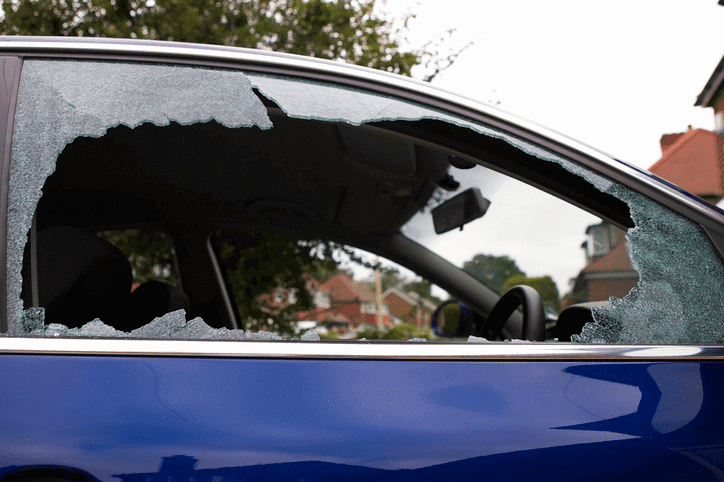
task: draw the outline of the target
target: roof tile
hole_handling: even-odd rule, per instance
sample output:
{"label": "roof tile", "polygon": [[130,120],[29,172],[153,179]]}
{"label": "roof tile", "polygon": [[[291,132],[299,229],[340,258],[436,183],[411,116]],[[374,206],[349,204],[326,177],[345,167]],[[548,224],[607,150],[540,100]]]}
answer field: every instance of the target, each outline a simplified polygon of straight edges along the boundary
{"label": "roof tile", "polygon": [[716,153],[716,141],[714,133],[701,129],[695,129],[680,135],[664,152],[662,158],[649,168],[649,171],[700,197],[707,196],[716,196],[720,197],[724,194],[721,187],[718,163]]}

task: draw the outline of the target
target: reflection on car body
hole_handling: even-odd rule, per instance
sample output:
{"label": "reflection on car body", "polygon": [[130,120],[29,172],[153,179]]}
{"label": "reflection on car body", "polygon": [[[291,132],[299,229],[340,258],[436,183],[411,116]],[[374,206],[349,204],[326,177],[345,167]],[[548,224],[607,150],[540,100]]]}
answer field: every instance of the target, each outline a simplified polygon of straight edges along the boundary
{"label": "reflection on car body", "polygon": [[[2,39],[5,97],[0,108],[6,126],[3,227],[5,276],[0,339],[5,387],[3,433],[10,442],[0,461],[4,480],[198,480],[380,479],[509,480],[547,472],[561,480],[599,480],[616,474],[652,480],[682,477],[718,478],[721,473],[721,341],[724,336],[724,271],[721,258],[724,218],[713,207],[616,160],[491,108],[388,74],[284,55],[179,44],[45,39]],[[587,235],[586,263],[614,251],[629,264],[616,275],[627,283],[626,292],[577,288],[599,275],[584,264],[580,241]],[[325,340],[305,329],[375,333],[396,328],[413,341]]]}

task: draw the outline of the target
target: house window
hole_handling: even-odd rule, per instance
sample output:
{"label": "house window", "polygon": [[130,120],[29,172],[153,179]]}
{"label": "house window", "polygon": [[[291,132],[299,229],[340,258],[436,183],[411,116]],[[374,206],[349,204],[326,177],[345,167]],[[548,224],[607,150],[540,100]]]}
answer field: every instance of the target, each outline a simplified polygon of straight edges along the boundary
{"label": "house window", "polygon": [[318,291],[314,293],[314,306],[325,309],[329,309],[331,304],[330,303],[330,298],[328,294],[323,291]]}
{"label": "house window", "polygon": [[611,225],[606,223],[601,223],[601,224],[590,226],[587,231],[588,237],[587,245],[589,257],[594,257],[603,256],[609,253],[616,244],[615,231]]}
{"label": "house window", "polygon": [[274,291],[274,301],[277,303],[283,303],[284,301],[284,294],[283,289],[279,288]]}
{"label": "house window", "polygon": [[376,303],[371,301],[367,301],[369,302],[363,302],[361,305],[361,312],[364,314],[372,314],[376,313]]}

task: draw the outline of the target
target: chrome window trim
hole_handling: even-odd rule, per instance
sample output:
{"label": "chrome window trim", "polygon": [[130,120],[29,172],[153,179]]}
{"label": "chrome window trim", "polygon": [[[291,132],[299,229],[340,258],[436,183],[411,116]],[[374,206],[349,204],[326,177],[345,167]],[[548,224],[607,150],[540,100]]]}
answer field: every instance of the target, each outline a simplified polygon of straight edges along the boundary
{"label": "chrome window trim", "polygon": [[[697,198],[693,197],[646,171],[625,163],[567,136],[479,101],[473,100],[413,79],[355,65],[315,58],[275,52],[210,45],[124,39],[84,39],[49,37],[0,37],[0,54],[7,53],[36,56],[74,55],[113,56],[131,55],[131,59],[118,60],[144,60],[143,56],[158,57],[154,60],[194,62],[198,64],[220,62],[233,64],[237,68],[244,68],[241,64],[283,69],[289,74],[305,72],[362,82],[367,89],[376,87],[392,89],[398,94],[419,95],[444,110],[471,118],[482,116],[510,126],[521,137],[556,152],[563,148],[567,151],[565,155],[584,165],[595,168],[615,180],[629,185],[628,179],[635,179],[638,185],[636,189],[670,207],[673,201],[685,209],[693,220],[724,236],[724,214]],[[712,218],[718,218],[718,226],[710,222]]]}
{"label": "chrome window trim", "polygon": [[[126,39],[46,37],[0,37],[0,55],[7,53],[35,56],[66,54],[121,55],[128,55],[141,62],[143,56],[161,57],[166,61],[193,60],[198,64],[212,62],[226,62],[288,69],[288,74],[309,72],[356,80],[364,83],[367,88],[378,86],[393,88],[399,95],[403,92],[420,95],[429,101],[438,101],[437,107],[468,117],[482,115],[527,132],[514,132],[518,136],[557,152],[561,147],[574,152],[567,152],[566,156],[584,165],[592,166],[613,179],[628,185],[627,178],[636,180],[639,185],[637,190],[644,186],[646,195],[670,207],[673,199],[688,211],[691,218],[724,236],[724,214],[696,197],[692,197],[669,183],[644,170],[628,164],[558,132],[489,105],[433,86],[428,83],[397,75],[356,65],[297,55],[267,51],[212,45]],[[718,218],[719,227],[705,221]],[[452,106],[463,110],[453,112]]]}
{"label": "chrome window trim", "polygon": [[629,345],[590,345],[566,343],[461,343],[405,342],[325,341],[318,342],[286,341],[265,342],[261,341],[211,341],[63,338],[19,338],[3,337],[0,341],[0,355],[136,356],[206,358],[249,358],[282,359],[392,360],[447,361],[462,361],[511,360],[532,361],[592,360],[610,361],[615,360],[724,360],[724,347],[715,346]]}
{"label": "chrome window trim", "polygon": [[[175,62],[203,66],[245,69],[251,67],[285,69],[285,73],[300,76],[318,74],[330,81],[348,80],[370,90],[395,94],[411,101],[431,101],[430,105],[473,120],[485,123],[487,118],[493,121],[493,127],[505,124],[512,135],[520,137],[596,170],[628,186],[635,183],[635,189],[668,207],[673,208],[703,226],[711,238],[717,238],[721,249],[724,245],[724,213],[648,172],[615,159],[597,150],[559,133],[486,104],[434,87],[429,84],[393,74],[353,65],[294,55],[229,47],[156,41],[27,37],[0,37],[0,54],[33,57],[79,57],[103,59],[116,58],[123,61]],[[486,357],[539,356],[537,350],[519,355],[469,355]],[[437,359],[436,351],[430,356],[425,355],[422,359]],[[190,350],[195,356],[214,356]],[[266,351],[262,356],[280,356]],[[303,351],[289,356],[304,357]],[[597,357],[606,351],[593,350]],[[242,353],[228,356],[256,356]],[[553,351],[558,356],[567,352]],[[6,350],[1,342],[0,353]],[[621,352],[618,346],[614,353]],[[88,353],[84,347],[81,353]]]}

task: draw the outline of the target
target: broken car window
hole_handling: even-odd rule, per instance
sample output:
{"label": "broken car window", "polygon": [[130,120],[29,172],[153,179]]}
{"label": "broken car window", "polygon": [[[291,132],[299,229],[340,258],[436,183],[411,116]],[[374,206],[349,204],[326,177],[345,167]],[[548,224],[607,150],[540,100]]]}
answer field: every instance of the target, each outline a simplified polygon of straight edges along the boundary
{"label": "broken car window", "polygon": [[[698,226],[643,196],[551,152],[488,127],[425,106],[346,87],[236,71],[180,66],[86,61],[26,60],[23,65],[13,134],[8,217],[8,335],[121,336],[149,338],[218,339],[278,338],[274,333],[244,333],[232,313],[236,304],[217,260],[239,255],[222,249],[211,235],[229,224],[252,231],[299,233],[308,239],[356,237],[360,244],[373,246],[376,238],[399,232],[414,240],[426,238],[431,209],[463,190],[480,174],[482,195],[493,200],[488,213],[463,229],[478,229],[515,202],[491,199],[512,171],[520,178],[516,162],[529,163],[530,183],[545,183],[546,169],[574,181],[579,192],[615,201],[627,208],[633,228],[582,213],[581,241],[574,242],[581,270],[572,269],[573,285],[550,276],[559,297],[547,305],[554,320],[567,292],[575,299],[582,285],[575,280],[594,259],[615,252],[626,262],[627,287],[587,297],[611,302],[593,310],[593,319],[573,341],[591,343],[715,343],[724,339],[724,269],[706,236]],[[160,276],[143,289],[152,300],[163,297],[163,315],[155,315],[146,302],[130,302],[132,266],[113,243],[95,234],[130,229],[164,229],[174,241],[174,255],[179,267],[178,279]],[[502,292],[516,280],[550,287],[545,270],[521,269],[514,261],[496,288]],[[37,280],[29,269],[28,252],[41,253],[46,246],[78,247],[78,256],[57,267],[58,256],[39,256]],[[460,139],[472,139],[470,152],[482,148],[480,156],[460,154],[443,140],[430,140],[420,134],[431,130]],[[505,256],[480,241],[472,250],[471,266],[487,266]],[[60,269],[68,286],[43,282],[43,270]],[[300,291],[269,293],[270,298],[298,299]],[[550,258],[543,242],[536,246],[538,261]],[[495,273],[488,268],[478,279],[490,285]],[[537,218],[541,225],[560,226],[552,216]],[[505,165],[484,155],[485,149],[504,158]],[[53,299],[53,304],[35,306],[37,297]],[[435,253],[442,236],[426,241]],[[253,262],[260,262],[275,253],[263,252]],[[488,234],[503,236],[503,231],[489,229]],[[511,246],[522,239],[504,239]],[[452,263],[465,269],[463,260]]]}

